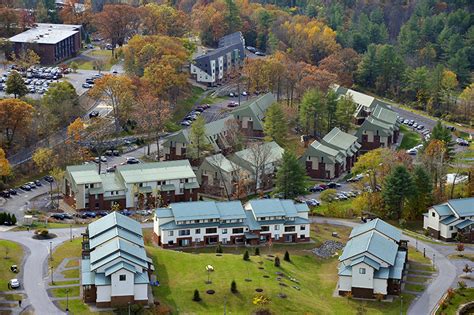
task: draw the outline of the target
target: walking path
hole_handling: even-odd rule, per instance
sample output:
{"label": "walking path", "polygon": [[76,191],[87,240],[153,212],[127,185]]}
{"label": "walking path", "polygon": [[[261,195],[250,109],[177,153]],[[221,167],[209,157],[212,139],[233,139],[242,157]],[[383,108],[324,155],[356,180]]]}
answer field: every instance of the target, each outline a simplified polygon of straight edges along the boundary
{"label": "walking path", "polygon": [[[447,290],[457,281],[457,271],[455,265],[445,256],[441,252],[437,250],[438,245],[435,246],[419,240],[418,239],[417,244],[418,249],[424,248],[426,252],[426,256],[433,260],[437,270],[439,271],[436,276],[426,289],[410,306],[408,310],[408,315],[418,315],[431,313]],[[318,223],[324,223],[354,227],[359,225],[360,223],[353,221],[340,219],[336,219],[317,217],[313,217],[310,221]],[[411,244],[415,244],[417,240],[407,235],[403,235]]]}

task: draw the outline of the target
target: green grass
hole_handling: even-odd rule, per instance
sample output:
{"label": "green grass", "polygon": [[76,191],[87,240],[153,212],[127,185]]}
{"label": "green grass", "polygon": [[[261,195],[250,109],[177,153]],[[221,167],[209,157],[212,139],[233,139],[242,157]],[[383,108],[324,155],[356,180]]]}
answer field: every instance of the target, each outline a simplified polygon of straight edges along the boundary
{"label": "green grass", "polygon": [[421,284],[405,284],[405,290],[417,292],[421,292],[425,290],[425,286]]}
{"label": "green grass", "polygon": [[[441,306],[436,313],[438,315],[444,314],[449,315],[454,315],[459,307],[461,305],[474,301],[474,288],[468,288],[464,289],[459,289],[455,290],[455,294],[450,300],[447,304],[447,306],[444,310]],[[471,314],[473,313],[468,313]]]}
{"label": "green grass", "polygon": [[401,143],[399,149],[404,150],[410,149],[417,145],[421,143],[421,137],[418,133],[403,125],[401,125],[400,128],[401,133],[403,133],[403,138]]}
{"label": "green grass", "polygon": [[[44,224],[44,221],[36,221],[30,226],[19,226],[14,229],[14,231],[24,231],[28,229],[33,230],[46,228],[47,229],[53,229],[68,228],[72,225],[67,223],[53,222],[49,222],[46,224]],[[80,227],[84,227],[87,225],[83,224],[79,224],[73,223],[72,226],[73,228]]]}
{"label": "green grass", "polygon": [[62,261],[66,258],[77,258],[81,257],[81,246],[82,238],[77,238],[70,242],[65,242],[56,248],[53,253],[53,261],[50,261],[50,266],[54,267],[52,268],[57,268]]}
{"label": "green grass", "polygon": [[431,265],[423,265],[411,262],[410,263],[410,269],[409,267],[410,272],[415,272],[413,273],[420,272],[427,273],[431,273],[435,272],[435,268]]}
{"label": "green grass", "polygon": [[49,290],[52,296],[55,297],[66,297],[67,293],[65,292],[69,291],[69,297],[73,297],[81,295],[80,294],[80,290],[79,286],[75,287],[61,288],[49,289]]}
{"label": "green grass", "polygon": [[[75,299],[73,300],[69,300],[68,305],[70,315],[71,314],[77,315],[90,314],[109,315],[113,315],[114,313],[115,312],[109,311],[100,311],[96,312],[96,311],[92,312],[87,305],[82,302],[83,301],[79,299]],[[66,306],[67,304],[65,300],[61,300],[56,302],[60,309],[64,311],[66,310]]]}
{"label": "green grass", "polygon": [[23,299],[26,297],[22,294],[0,294],[0,301],[17,301],[21,299]]}
{"label": "green grass", "polygon": [[462,259],[471,260],[469,261],[474,262],[474,254],[452,254],[447,257],[450,259],[454,259],[454,260],[458,259]]}
{"label": "green grass", "polygon": [[66,281],[55,281],[53,285],[53,286],[57,286],[73,284],[78,284],[79,286],[79,280],[68,280]]}
{"label": "green grass", "polygon": [[430,279],[426,277],[409,276],[407,277],[407,281],[420,283],[421,284],[425,283]]}
{"label": "green grass", "polygon": [[67,263],[65,267],[67,268],[74,267],[78,267],[79,265],[79,260],[77,259],[75,260],[71,260]]}
{"label": "green grass", "polygon": [[0,270],[2,271],[0,274],[0,291],[8,291],[8,283],[10,279],[17,278],[17,274],[13,273],[10,269],[11,265],[18,265],[18,268],[21,268],[21,264],[23,256],[23,250],[21,246],[17,243],[9,241],[4,240],[0,240]]}
{"label": "green grass", "polygon": [[410,247],[409,250],[408,257],[409,261],[421,264],[430,264],[433,262],[427,257],[423,257],[423,254],[422,249],[420,252],[420,248],[419,246],[419,251],[416,251],[414,247]]}
{"label": "green grass", "polygon": [[191,89],[191,95],[185,99],[179,100],[175,110],[173,114],[173,120],[174,122],[178,122],[182,120],[191,109],[194,105],[199,99],[204,92],[204,90],[198,87],[192,86]]}
{"label": "green grass", "polygon": [[61,272],[62,275],[66,278],[79,278],[79,269],[72,269],[70,270],[66,270]]}
{"label": "green grass", "polygon": [[352,205],[353,198],[346,200],[340,201],[336,201],[329,203],[324,203],[316,207],[312,207],[311,211],[313,214],[327,217],[344,218],[353,218],[359,215],[354,209]]}

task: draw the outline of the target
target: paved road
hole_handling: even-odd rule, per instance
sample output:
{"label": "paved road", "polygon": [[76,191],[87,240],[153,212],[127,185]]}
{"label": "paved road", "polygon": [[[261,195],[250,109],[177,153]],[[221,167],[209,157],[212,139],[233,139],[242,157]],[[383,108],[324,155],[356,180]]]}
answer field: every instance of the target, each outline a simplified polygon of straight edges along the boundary
{"label": "paved road", "polygon": [[[446,291],[456,283],[457,279],[457,271],[455,265],[449,260],[438,250],[439,246],[446,247],[451,247],[451,249],[454,253],[454,249],[452,246],[432,245],[418,240],[418,242],[410,236],[404,235],[413,247],[417,243],[419,249],[425,248],[427,256],[431,258],[434,257],[435,264],[438,271],[436,278],[432,281],[422,295],[417,298],[410,306],[408,310],[409,315],[429,314],[436,306],[439,301]],[[354,227],[360,224],[360,223],[348,220],[314,217],[311,222],[320,223],[326,223]],[[445,253],[450,252],[449,248],[444,250]]]}
{"label": "paved road", "polygon": [[[23,268],[23,287],[27,296],[28,301],[34,309],[36,314],[65,314],[54,305],[47,293],[46,288],[46,284],[49,278],[48,273],[48,267],[47,260],[49,256],[50,242],[53,248],[70,239],[70,229],[55,229],[51,231],[58,236],[51,240],[32,240],[33,232],[4,232],[0,233],[0,238],[13,241],[19,243],[30,251],[25,258]],[[75,228],[71,230],[75,237],[79,237],[84,228]]]}

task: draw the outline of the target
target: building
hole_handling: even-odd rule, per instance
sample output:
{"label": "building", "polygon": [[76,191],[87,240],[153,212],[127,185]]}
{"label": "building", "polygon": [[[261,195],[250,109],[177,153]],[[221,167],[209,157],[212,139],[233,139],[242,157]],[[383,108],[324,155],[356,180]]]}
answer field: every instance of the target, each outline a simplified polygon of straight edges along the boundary
{"label": "building", "polygon": [[54,24],[38,23],[26,31],[14,36],[9,39],[13,44],[13,49],[17,56],[21,52],[27,49],[32,49],[40,56],[41,64],[50,65],[58,63],[64,60],[75,56],[81,50],[81,36],[82,26],[80,25]]}
{"label": "building", "polygon": [[359,154],[358,150],[359,150],[361,146],[357,141],[357,137],[346,133],[335,127],[320,141],[314,140],[308,147],[300,160],[305,166],[308,176],[320,179],[331,179],[339,177],[345,172],[350,170],[354,164]]}
{"label": "building", "polygon": [[266,93],[253,100],[247,102],[232,111],[232,115],[240,122],[240,126],[243,133],[250,137],[264,137],[263,128],[263,122],[267,110],[272,104],[276,102],[275,96],[271,93]]}
{"label": "building", "polygon": [[358,141],[361,145],[360,152],[365,152],[371,150],[383,147],[389,147],[395,142],[393,141],[397,136],[398,131],[396,125],[389,124],[374,117],[368,116],[364,121],[357,131],[355,135],[358,139]]}
{"label": "building", "polygon": [[291,200],[267,199],[251,200],[243,208],[239,201],[216,202],[212,201],[203,201],[188,203],[179,203],[171,204],[169,208],[160,208],[156,210],[154,220],[154,239],[161,246],[165,248],[196,246],[204,246],[222,244],[236,245],[245,244],[256,245],[270,241],[274,242],[289,243],[305,242],[310,240],[310,223],[308,219],[309,210],[306,204],[296,204]]}
{"label": "building", "polygon": [[154,269],[151,259],[147,257],[145,250],[141,227],[138,222],[116,212],[112,213],[90,224],[83,235],[81,269],[81,280],[83,301],[87,303],[95,303],[97,307],[122,307],[130,304],[148,304],[149,277]]}
{"label": "building", "polygon": [[188,160],[171,161],[118,166],[114,173],[98,174],[96,165],[90,164],[67,167],[63,187],[64,201],[77,210],[109,210],[117,205],[121,209],[135,209],[144,207],[153,208],[160,198],[162,203],[167,204],[177,201],[188,201],[197,200],[197,194],[199,187],[196,177]]}
{"label": "building", "polygon": [[339,280],[337,288],[339,295],[345,295],[351,293],[353,297],[373,299],[378,296],[399,295],[401,291],[401,286],[405,271],[407,259],[407,241],[401,239],[402,236],[401,231],[379,219],[376,219],[367,223],[360,225],[352,230],[349,240],[344,249],[342,254],[339,258],[340,263],[338,269]]}
{"label": "building", "polygon": [[[235,119],[231,116],[207,123],[205,126],[205,131],[206,139],[212,147],[214,153],[222,152],[226,153],[230,146],[226,138],[227,132],[232,126],[232,120]],[[187,149],[190,143],[190,128],[186,129],[183,129],[167,137],[164,142],[163,145],[165,160],[179,160],[187,158]]]}
{"label": "building", "polygon": [[[268,142],[257,144],[247,149],[236,152],[228,157],[218,154],[206,157],[201,164],[196,174],[202,190],[206,194],[213,196],[229,198],[239,189],[249,192],[255,188],[264,190],[273,187],[273,180],[276,175],[277,167],[281,161],[284,150],[275,142]],[[238,187],[243,185],[246,187]]]}
{"label": "building", "polygon": [[428,231],[431,237],[445,241],[451,241],[458,240],[465,242],[474,243],[474,197],[469,198],[455,199],[449,200],[445,203],[431,207],[424,215],[424,229]]}
{"label": "building", "polygon": [[227,35],[219,40],[218,48],[210,51],[200,56],[195,57],[190,67],[190,72],[195,78],[197,82],[205,83],[210,86],[214,86],[223,82],[230,73],[240,67],[245,57],[245,41],[241,32],[235,32],[235,33]]}

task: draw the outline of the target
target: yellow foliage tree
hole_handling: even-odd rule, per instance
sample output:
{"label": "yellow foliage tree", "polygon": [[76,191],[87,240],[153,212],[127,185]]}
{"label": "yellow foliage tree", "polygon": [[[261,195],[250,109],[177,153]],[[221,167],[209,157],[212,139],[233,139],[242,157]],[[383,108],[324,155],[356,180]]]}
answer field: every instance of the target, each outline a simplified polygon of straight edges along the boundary
{"label": "yellow foliage tree", "polygon": [[40,172],[44,172],[49,170],[53,168],[54,167],[54,163],[55,157],[53,150],[49,148],[38,148],[34,153],[32,157],[33,160]]}
{"label": "yellow foliage tree", "polygon": [[0,176],[4,177],[10,175],[11,173],[11,167],[8,160],[7,161],[6,155],[3,149],[1,147],[0,150]]}

